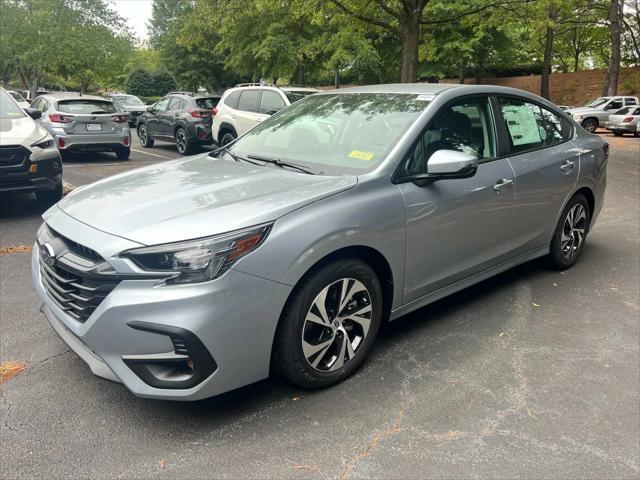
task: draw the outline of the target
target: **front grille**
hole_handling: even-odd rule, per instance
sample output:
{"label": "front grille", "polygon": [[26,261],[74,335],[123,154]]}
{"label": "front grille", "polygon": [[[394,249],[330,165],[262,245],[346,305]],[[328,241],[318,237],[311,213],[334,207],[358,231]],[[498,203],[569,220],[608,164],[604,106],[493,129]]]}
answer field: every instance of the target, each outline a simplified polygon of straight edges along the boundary
{"label": "front grille", "polygon": [[26,163],[30,155],[30,151],[26,148],[22,146],[18,145],[10,145],[6,146],[0,146],[0,167],[20,166]]}
{"label": "front grille", "polygon": [[[94,251],[68,239],[45,227],[39,234],[38,241],[41,253],[40,260],[40,268],[42,283],[49,296],[56,305],[72,317],[81,322],[85,322],[105,298],[118,284],[120,279],[106,261]],[[50,245],[55,254],[53,264],[47,263],[42,254],[45,243]]]}

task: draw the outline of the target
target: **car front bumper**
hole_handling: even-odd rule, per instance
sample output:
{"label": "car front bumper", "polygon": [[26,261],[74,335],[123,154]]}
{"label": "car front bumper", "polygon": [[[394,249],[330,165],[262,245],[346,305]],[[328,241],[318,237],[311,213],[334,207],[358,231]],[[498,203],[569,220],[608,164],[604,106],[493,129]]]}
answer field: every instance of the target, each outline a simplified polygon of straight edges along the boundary
{"label": "car front bumper", "polygon": [[0,192],[14,192],[27,193],[51,190],[62,182],[62,165],[59,152],[54,148],[50,148],[39,152],[33,152],[19,164],[13,165],[0,165]]}
{"label": "car front bumper", "polygon": [[[123,383],[136,396],[159,399],[182,400],[196,400],[219,394],[265,378],[269,375],[272,342],[281,310],[291,290],[288,286],[231,269],[219,278],[205,283],[189,285],[162,285],[158,279],[122,280],[83,323],[63,311],[50,295],[44,285],[41,270],[40,250],[36,242],[32,255],[32,281],[43,303],[41,310],[56,332],[89,366],[95,375]],[[215,362],[213,371],[195,385],[184,388],[160,388],[149,384],[139,372],[135,373],[128,359],[142,357],[146,358],[173,351],[176,347],[173,337],[165,333],[138,328],[136,325],[151,325],[158,329],[181,332],[195,336]],[[123,259],[114,260],[114,250],[130,248],[133,243],[94,229],[72,219],[64,214],[54,214],[46,222],[60,234],[99,252],[117,269],[127,270]]]}

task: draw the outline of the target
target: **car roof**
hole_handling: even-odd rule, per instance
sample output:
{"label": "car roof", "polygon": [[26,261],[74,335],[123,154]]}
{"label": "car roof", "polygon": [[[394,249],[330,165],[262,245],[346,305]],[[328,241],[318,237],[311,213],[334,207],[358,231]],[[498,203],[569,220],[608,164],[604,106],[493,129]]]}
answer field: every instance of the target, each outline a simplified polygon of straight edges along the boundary
{"label": "car roof", "polygon": [[110,100],[102,96],[92,95],[80,95],[79,93],[71,92],[52,92],[41,96],[51,99],[51,100],[55,101],[77,99],[91,100],[108,101]]}

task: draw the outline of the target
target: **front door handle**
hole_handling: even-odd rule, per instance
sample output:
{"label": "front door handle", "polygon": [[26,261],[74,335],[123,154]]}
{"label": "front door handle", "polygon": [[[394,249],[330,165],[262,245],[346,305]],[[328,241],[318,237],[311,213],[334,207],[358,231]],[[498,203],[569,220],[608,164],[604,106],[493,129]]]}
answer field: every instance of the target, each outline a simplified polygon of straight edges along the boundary
{"label": "front door handle", "polygon": [[514,180],[512,179],[502,178],[497,181],[497,182],[493,187],[493,188],[496,193],[500,193],[503,189],[513,184]]}
{"label": "front door handle", "polygon": [[575,166],[575,162],[571,160],[566,160],[560,167],[560,168],[564,173],[568,173],[572,171],[573,170]]}

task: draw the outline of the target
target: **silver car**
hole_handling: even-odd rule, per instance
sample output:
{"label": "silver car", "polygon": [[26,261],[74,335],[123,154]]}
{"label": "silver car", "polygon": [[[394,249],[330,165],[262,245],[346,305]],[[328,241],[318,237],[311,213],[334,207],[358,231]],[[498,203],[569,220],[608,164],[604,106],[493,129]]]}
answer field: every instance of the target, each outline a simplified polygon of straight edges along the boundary
{"label": "silver car", "polygon": [[43,302],[42,311],[54,329],[97,375],[124,383],[136,396],[190,401],[219,394],[267,377],[272,368],[305,389],[325,387],[349,377],[362,363],[372,347],[380,325],[526,261],[545,256],[553,267],[566,270],[576,262],[603,204],[609,145],[588,133],[549,102],[520,90],[488,86],[404,84],[349,88],[312,95],[280,111],[231,144],[211,153],[138,169],[77,189],[45,213],[32,256],[33,284]]}
{"label": "silver car", "polygon": [[604,125],[606,129],[612,132],[616,136],[621,136],[625,133],[631,133],[638,137],[637,129],[640,119],[640,107],[626,107],[611,115],[610,114],[608,122]]}
{"label": "silver car", "polygon": [[638,106],[640,103],[637,97],[630,97],[616,96],[614,97],[599,97],[588,104],[584,107],[573,108],[566,110],[566,113],[574,119],[578,123],[589,132],[595,132],[599,126],[603,126],[608,120],[609,116],[624,107],[633,106]]}
{"label": "silver car", "polygon": [[119,160],[127,160],[130,155],[131,138],[127,115],[117,111],[112,101],[99,96],[81,95],[67,92],[61,93],[41,95],[33,101],[31,107],[42,111],[42,116],[38,121],[54,138],[57,146],[63,159],[71,153],[93,151],[114,152]]}

